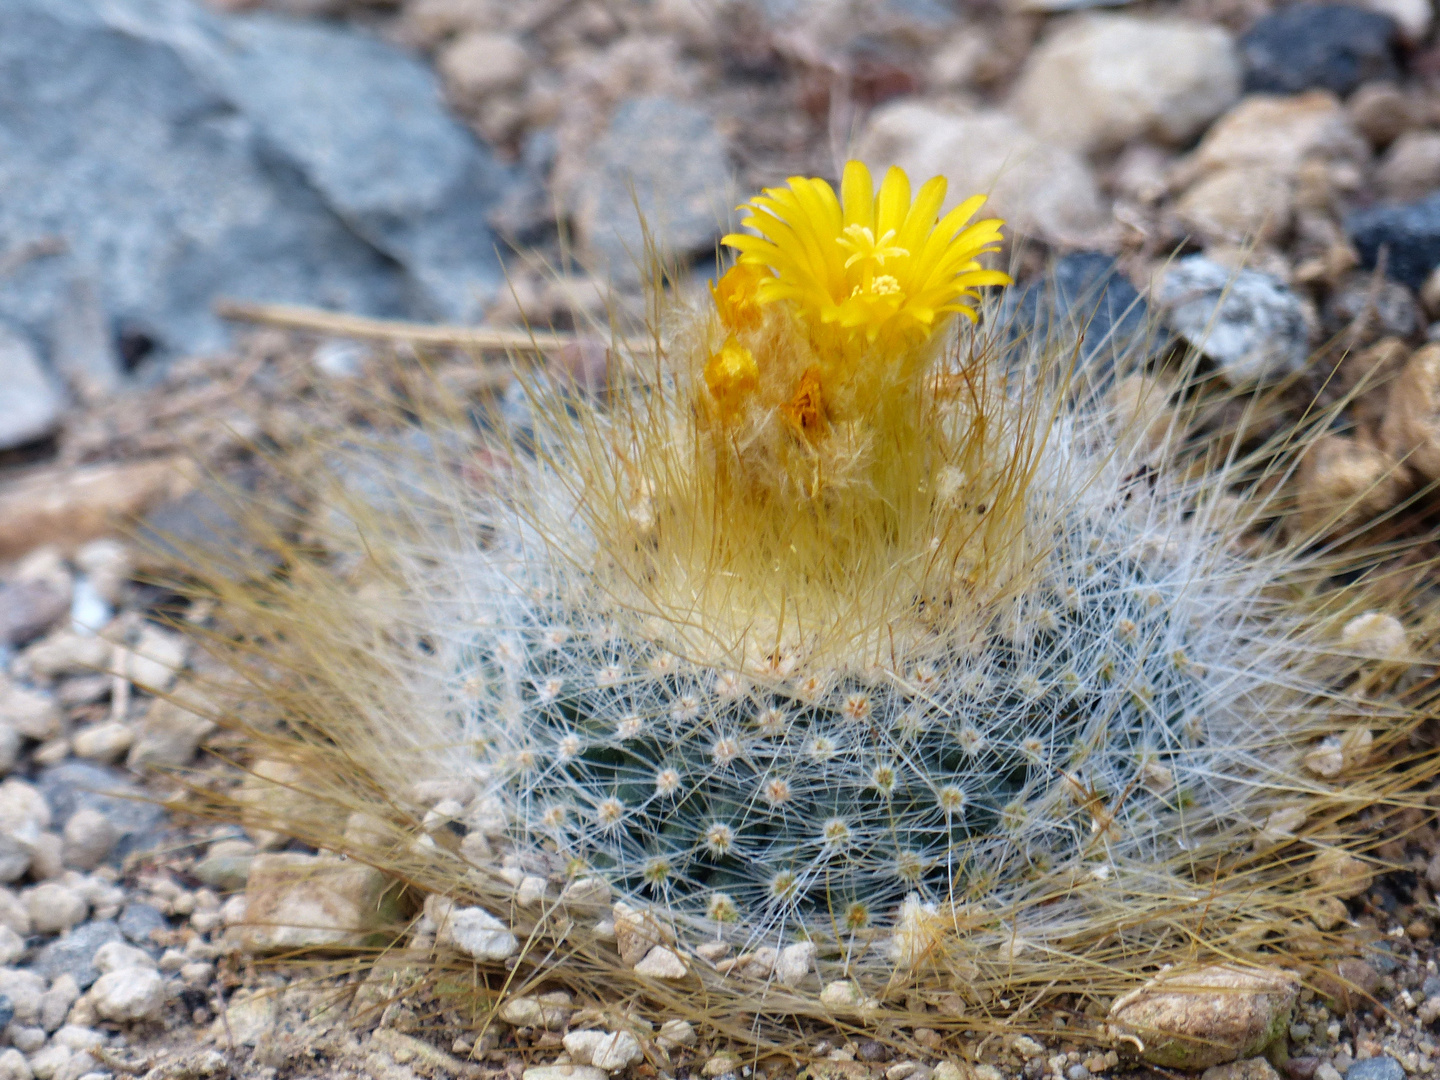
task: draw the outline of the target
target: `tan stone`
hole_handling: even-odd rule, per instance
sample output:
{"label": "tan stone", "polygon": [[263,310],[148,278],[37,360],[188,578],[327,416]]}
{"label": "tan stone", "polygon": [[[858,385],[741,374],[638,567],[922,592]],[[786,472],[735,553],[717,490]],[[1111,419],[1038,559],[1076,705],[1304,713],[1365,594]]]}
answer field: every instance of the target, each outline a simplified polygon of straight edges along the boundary
{"label": "tan stone", "polygon": [[1109,218],[1089,166],[1074,152],[1039,140],[1011,116],[998,110],[961,111],[904,99],[875,110],[857,141],[855,154],[879,175],[891,165],[899,165],[912,177],[946,176],[949,182],[947,208],[976,192],[987,192],[990,199],[983,212],[1006,218],[1013,232],[1057,240],[1082,240],[1107,225]]}
{"label": "tan stone", "polygon": [[1428,345],[1413,354],[1391,385],[1386,415],[1380,429],[1380,444],[1389,453],[1428,480],[1440,479],[1440,345]]}
{"label": "tan stone", "polygon": [[[572,996],[566,991],[554,991],[534,996],[520,996],[507,1000],[499,1011],[500,1018],[515,1027],[541,1028],[547,1030],[563,1030],[574,1010]],[[572,1053],[572,1060],[581,1060]]]}
{"label": "tan stone", "polygon": [[0,560],[15,558],[44,543],[76,545],[114,532],[118,526],[162,501],[178,498],[193,488],[190,472],[179,459],[163,459],[77,468],[49,467],[30,471],[0,486]]}
{"label": "tan stone", "polygon": [[678,954],[665,946],[657,945],[648,951],[642,960],[635,964],[633,970],[638,974],[654,978],[670,980],[684,979],[688,974],[688,969]]}
{"label": "tan stone", "polygon": [[370,866],[334,857],[279,853],[257,855],[252,863],[246,889],[246,920],[241,939],[251,950],[268,951],[321,946],[349,947],[387,943],[386,925],[397,913],[395,883]]}
{"label": "tan stone", "polygon": [[309,792],[313,782],[304,769],[294,763],[272,759],[261,759],[255,763],[237,795],[242,807],[242,823],[251,834],[268,833],[264,838],[269,843],[277,834],[297,832],[318,837],[342,834],[347,815],[341,808]]}
{"label": "tan stone", "polygon": [[516,37],[510,34],[472,31],[462,35],[445,46],[438,54],[436,64],[448,91],[460,105],[474,107],[493,94],[509,90],[523,83],[534,63],[527,51]]}
{"label": "tan stone", "polygon": [[1272,169],[1261,166],[1237,166],[1216,170],[1201,178],[1182,195],[1175,205],[1176,218],[1196,238],[1208,243],[1276,242],[1290,230],[1293,213],[1293,184],[1288,178]]}
{"label": "tan stone", "polygon": [[616,945],[623,962],[632,966],[639,962],[657,945],[663,943],[673,943],[674,937],[651,913],[636,909],[618,900],[612,907],[615,926]]}
{"label": "tan stone", "polygon": [[30,738],[42,740],[53,738],[62,731],[63,720],[59,706],[50,694],[12,684],[0,673],[0,723]]}
{"label": "tan stone", "polygon": [[1269,1061],[1262,1057],[1254,1057],[1208,1068],[1202,1075],[1201,1080],[1279,1080],[1279,1076]]}
{"label": "tan stone", "polygon": [[1178,18],[1145,18],[1127,14],[1089,13],[1057,22],[1029,56],[1011,99],[1011,109],[1039,138],[1084,153],[1113,149],[1142,136],[1176,146],[1190,141],[1239,97],[1243,70],[1231,35],[1219,26]]}
{"label": "tan stone", "polygon": [[1370,864],[1344,851],[1338,850],[1325,850],[1316,855],[1309,873],[1310,880],[1327,893],[1341,899],[1348,899],[1361,895],[1369,889],[1374,877],[1374,869]]}
{"label": "tan stone", "polygon": [[1363,437],[1325,435],[1315,441],[1307,451],[1298,472],[1298,504],[1294,523],[1300,535],[1332,538],[1347,537],[1365,528],[1400,502],[1407,488],[1406,478],[1395,458]]}
{"label": "tan stone", "polygon": [[1428,131],[1411,131],[1400,135],[1386,153],[1375,173],[1376,184],[1385,195],[1396,200],[1411,200],[1420,198],[1440,185],[1440,132]]}
{"label": "tan stone", "polygon": [[1354,92],[1347,102],[1346,107],[1358,132],[1377,148],[1384,148],[1404,132],[1415,126],[1417,117],[1404,93],[1395,84],[1380,82],[1365,84]]}
{"label": "tan stone", "polygon": [[127,765],[132,769],[189,765],[202,741],[216,730],[214,722],[187,709],[174,699],[156,699],[150,705],[129,748]]}
{"label": "tan stone", "polygon": [[1368,161],[1370,151],[1337,98],[1327,91],[1315,91],[1293,96],[1250,95],[1213,124],[1195,151],[1177,167],[1176,186],[1186,187],[1201,175],[1222,169],[1247,166],[1267,168],[1286,176],[1295,177],[1307,159],[1360,163]]}
{"label": "tan stone", "polygon": [[1411,659],[1411,652],[1405,627],[1398,618],[1389,613],[1369,611],[1348,620],[1340,632],[1340,647],[1347,652],[1373,659],[1396,662],[1404,662]]}
{"label": "tan stone", "polygon": [[1170,1068],[1197,1070],[1255,1055],[1285,1032],[1301,987],[1297,976],[1278,968],[1242,968],[1228,964],[1195,969],[1167,971],[1114,1003],[1108,1017],[1108,1028],[1115,1039],[1138,1040],[1143,1047],[1139,1054],[1147,1063]]}

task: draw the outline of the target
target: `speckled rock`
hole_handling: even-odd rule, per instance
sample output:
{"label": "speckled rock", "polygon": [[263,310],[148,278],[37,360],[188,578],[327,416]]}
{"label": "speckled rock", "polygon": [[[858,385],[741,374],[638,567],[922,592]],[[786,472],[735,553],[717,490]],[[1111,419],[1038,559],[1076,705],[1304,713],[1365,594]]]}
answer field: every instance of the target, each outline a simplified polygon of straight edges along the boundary
{"label": "speckled rock", "polygon": [[1298,977],[1279,969],[1253,969],[1219,965],[1197,969],[1167,972],[1114,1002],[1106,1022],[1112,1035],[1138,1038],[1145,1047],[1140,1056],[1147,1062],[1165,1068],[1197,1070],[1253,1056],[1286,1031],[1300,988]]}
{"label": "speckled rock", "polygon": [[1198,254],[1177,260],[1163,278],[1155,299],[1168,310],[1168,321],[1175,331],[1206,355],[1216,361],[1227,380],[1236,386],[1275,379],[1302,368],[1309,354],[1309,329],[1299,298],[1274,277],[1251,270],[1234,271]]}

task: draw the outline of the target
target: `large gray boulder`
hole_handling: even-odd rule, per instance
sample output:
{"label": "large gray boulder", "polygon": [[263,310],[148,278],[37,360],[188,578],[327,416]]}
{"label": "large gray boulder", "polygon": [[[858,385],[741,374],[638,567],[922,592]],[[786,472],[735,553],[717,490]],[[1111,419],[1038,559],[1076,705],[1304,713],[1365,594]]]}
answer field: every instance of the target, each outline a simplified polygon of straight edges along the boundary
{"label": "large gray boulder", "polygon": [[54,361],[57,315],[78,288],[94,292],[114,338],[149,338],[164,354],[222,347],[226,330],[209,310],[216,296],[306,303],[380,315],[472,320],[503,279],[485,214],[513,182],[511,172],[445,112],[434,76],[419,60],[358,30],[266,15],[220,17],[187,0],[0,0],[0,257],[30,246],[41,253],[19,263],[0,283],[0,317],[25,331]]}

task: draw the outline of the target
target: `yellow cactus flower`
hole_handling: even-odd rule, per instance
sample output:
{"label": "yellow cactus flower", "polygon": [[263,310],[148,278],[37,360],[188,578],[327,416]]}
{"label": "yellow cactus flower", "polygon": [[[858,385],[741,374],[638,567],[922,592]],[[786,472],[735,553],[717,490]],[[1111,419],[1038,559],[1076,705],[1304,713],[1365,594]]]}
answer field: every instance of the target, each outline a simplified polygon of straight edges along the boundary
{"label": "yellow cactus flower", "polygon": [[854,333],[873,344],[881,336],[912,342],[926,340],[955,313],[977,318],[969,302],[978,299],[977,287],[1011,283],[1005,273],[983,268],[977,257],[997,250],[1003,222],[995,218],[968,224],[986,198],[977,194],[939,218],[948,185],[941,176],[924,183],[912,202],[910,182],[903,169],[892,167],[875,193],[868,168],[860,161],[850,161],[844,169],[840,197],[825,180],[793,176],[785,188],[770,188],[741,208],[751,211],[742,221],[761,235],[728,234],[722,242],[740,252],[739,264],[765,271],[753,284],[759,305],[789,300],[812,327],[829,324]]}
{"label": "yellow cactus flower", "polygon": [[731,331],[754,330],[762,321],[762,310],[757,297],[757,290],[761,281],[772,276],[766,268],[747,263],[736,263],[710,289],[722,325]]}
{"label": "yellow cactus flower", "polygon": [[759,374],[758,364],[750,350],[739,343],[732,334],[725,342],[720,350],[711,356],[704,369],[704,379],[712,395],[725,411],[734,411],[743,404],[744,397],[756,387]]}

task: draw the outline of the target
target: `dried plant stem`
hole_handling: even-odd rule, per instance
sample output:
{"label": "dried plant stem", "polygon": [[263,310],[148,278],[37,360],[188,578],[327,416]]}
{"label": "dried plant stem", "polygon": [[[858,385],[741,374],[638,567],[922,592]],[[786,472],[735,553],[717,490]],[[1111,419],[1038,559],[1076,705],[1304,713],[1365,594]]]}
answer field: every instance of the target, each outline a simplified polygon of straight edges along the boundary
{"label": "dried plant stem", "polygon": [[[492,352],[550,355],[582,342],[582,334],[507,328],[452,326],[373,318],[296,305],[267,304],[222,300],[215,304],[216,314],[225,319],[358,339]],[[634,343],[617,341],[613,344],[622,349],[633,347]]]}

